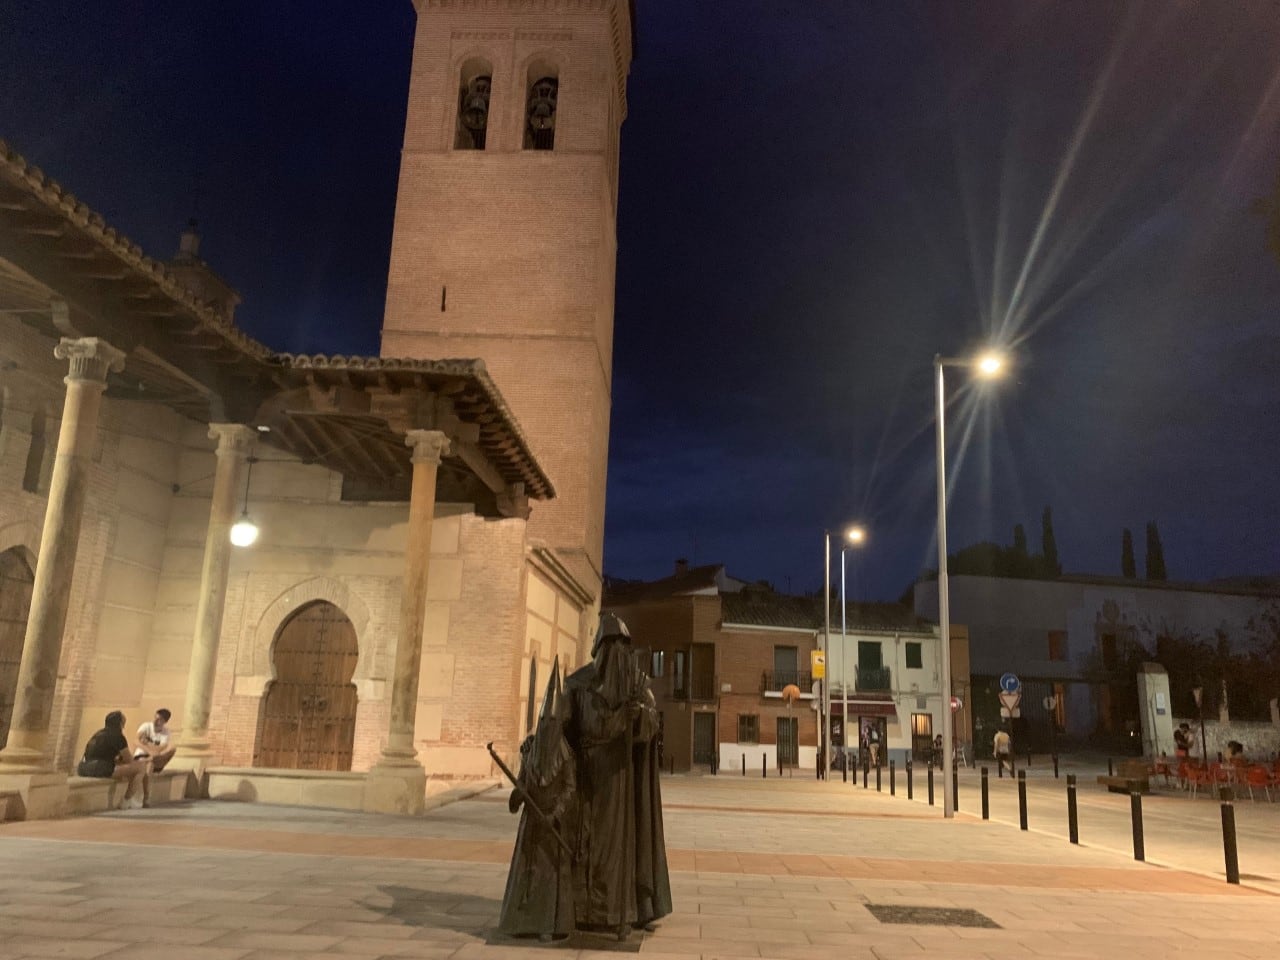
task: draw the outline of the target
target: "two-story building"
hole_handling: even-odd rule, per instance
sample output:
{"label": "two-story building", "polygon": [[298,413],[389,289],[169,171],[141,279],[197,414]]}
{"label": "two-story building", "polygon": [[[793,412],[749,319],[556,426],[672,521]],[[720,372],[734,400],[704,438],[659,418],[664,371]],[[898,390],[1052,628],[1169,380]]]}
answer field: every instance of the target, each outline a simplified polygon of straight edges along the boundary
{"label": "two-story building", "polygon": [[[814,652],[827,650],[826,675],[831,685],[832,744],[836,757],[844,745],[845,715],[851,719],[850,747],[856,747],[862,731],[879,730],[885,758],[914,751],[923,758],[940,726],[942,704],[937,631],[899,604],[848,604],[845,610],[846,630],[826,640],[821,596],[790,596],[728,577],[720,565],[690,569],[678,565],[675,575],[658,581],[609,585],[604,607],[623,618],[649,671],[663,723],[664,764],[678,771],[715,764],[724,773],[816,769],[825,722],[823,685],[812,669]],[[967,651],[963,634],[953,637],[953,691],[967,691]],[[964,743],[970,739],[967,713],[957,713],[958,738]],[[831,622],[840,624],[840,608],[832,603]]]}

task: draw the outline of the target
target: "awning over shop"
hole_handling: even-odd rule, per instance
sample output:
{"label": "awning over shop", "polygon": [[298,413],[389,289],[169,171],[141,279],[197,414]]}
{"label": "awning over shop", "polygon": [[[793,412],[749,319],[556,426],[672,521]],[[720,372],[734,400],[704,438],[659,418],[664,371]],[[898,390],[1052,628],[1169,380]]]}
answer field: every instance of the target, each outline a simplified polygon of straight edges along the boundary
{"label": "awning over shop", "polygon": [[[848,701],[849,715],[853,717],[874,716],[897,717],[897,712],[896,704],[891,700],[867,700],[863,699],[855,700]],[[842,717],[844,705],[842,701],[834,699],[831,702],[831,716],[836,717]]]}

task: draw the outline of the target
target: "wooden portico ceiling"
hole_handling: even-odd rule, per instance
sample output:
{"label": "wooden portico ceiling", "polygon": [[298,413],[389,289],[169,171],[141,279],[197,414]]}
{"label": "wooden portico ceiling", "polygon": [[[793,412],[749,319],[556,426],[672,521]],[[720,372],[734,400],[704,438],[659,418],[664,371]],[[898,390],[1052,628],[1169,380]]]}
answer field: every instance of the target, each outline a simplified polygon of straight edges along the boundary
{"label": "wooden portico ceiling", "polygon": [[0,316],[20,320],[51,336],[99,336],[128,353],[124,371],[108,380],[109,396],[159,403],[197,421],[246,423],[269,428],[263,441],[377,488],[407,483],[411,465],[403,434],[409,429],[440,429],[453,439],[446,471],[474,482],[453,488],[481,494],[477,507],[506,515],[524,514],[528,500],[554,497],[552,484],[536,461],[519,426],[479,360],[398,360],[385,358],[301,356],[276,352],[235,328],[228,313],[198,299],[165,264],[153,260],[81,202],[0,141]]}

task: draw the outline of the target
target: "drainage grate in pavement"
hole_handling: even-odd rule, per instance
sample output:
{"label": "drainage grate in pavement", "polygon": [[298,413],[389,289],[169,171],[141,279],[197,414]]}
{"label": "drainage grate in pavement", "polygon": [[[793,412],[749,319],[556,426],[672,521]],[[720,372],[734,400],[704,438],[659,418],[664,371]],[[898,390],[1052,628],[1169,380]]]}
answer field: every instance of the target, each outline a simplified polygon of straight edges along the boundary
{"label": "drainage grate in pavement", "polygon": [[1000,929],[999,925],[986,916],[973,909],[943,908],[920,906],[867,904],[867,908],[880,923],[972,927]]}

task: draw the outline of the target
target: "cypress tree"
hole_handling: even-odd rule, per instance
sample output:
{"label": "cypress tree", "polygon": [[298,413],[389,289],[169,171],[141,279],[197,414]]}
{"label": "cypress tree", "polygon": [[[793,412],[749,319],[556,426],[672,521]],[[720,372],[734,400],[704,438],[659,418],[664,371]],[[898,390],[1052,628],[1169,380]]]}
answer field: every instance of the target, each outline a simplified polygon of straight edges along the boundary
{"label": "cypress tree", "polygon": [[1061,575],[1061,567],[1053,528],[1051,508],[1046,505],[1042,517],[1042,552],[1047,573],[1051,576]]}
{"label": "cypress tree", "polygon": [[1020,523],[1015,525],[1013,532],[1013,549],[1015,553],[1021,556],[1026,556],[1028,552],[1027,539],[1024,527]]}
{"label": "cypress tree", "polygon": [[1167,575],[1162,544],[1156,523],[1148,522],[1146,530],[1146,550],[1145,565],[1146,579],[1154,581],[1167,581]]}
{"label": "cypress tree", "polygon": [[1129,528],[1123,529],[1121,566],[1123,577],[1132,579],[1136,578],[1136,564],[1132,534]]}

